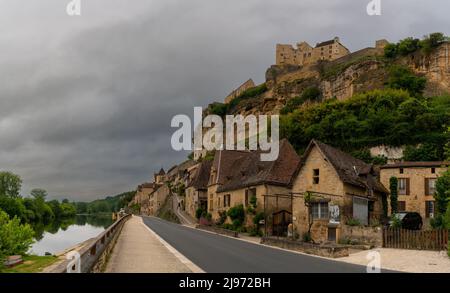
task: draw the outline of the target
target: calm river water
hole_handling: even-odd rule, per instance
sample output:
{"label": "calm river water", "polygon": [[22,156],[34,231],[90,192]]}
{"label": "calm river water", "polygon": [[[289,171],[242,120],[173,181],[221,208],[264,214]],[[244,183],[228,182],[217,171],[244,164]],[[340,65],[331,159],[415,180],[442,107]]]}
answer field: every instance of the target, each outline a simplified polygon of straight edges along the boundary
{"label": "calm river water", "polygon": [[47,252],[54,254],[61,252],[68,248],[72,247],[79,243],[83,242],[89,239],[97,236],[109,226],[113,223],[110,215],[94,216],[78,215],[76,217],[59,222],[54,222],[47,225],[39,224],[33,227],[36,233],[36,241],[30,250],[30,253],[38,255],[43,255]]}

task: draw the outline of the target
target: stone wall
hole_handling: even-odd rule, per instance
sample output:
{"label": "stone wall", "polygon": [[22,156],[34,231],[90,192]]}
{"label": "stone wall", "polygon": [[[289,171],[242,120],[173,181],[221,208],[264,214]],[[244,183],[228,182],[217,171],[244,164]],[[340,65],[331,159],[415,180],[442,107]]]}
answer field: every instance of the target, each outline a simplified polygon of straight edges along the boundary
{"label": "stone wall", "polygon": [[300,241],[291,240],[283,238],[264,237],[261,239],[261,243],[282,248],[301,252],[309,254],[318,255],[318,256],[335,258],[348,256],[349,254],[348,246],[336,245],[320,245],[300,242]]}
{"label": "stone wall", "polygon": [[342,225],[340,233],[340,241],[348,241],[354,244],[360,244],[369,245],[375,247],[382,247],[382,231],[381,227],[368,227],[354,226]]}

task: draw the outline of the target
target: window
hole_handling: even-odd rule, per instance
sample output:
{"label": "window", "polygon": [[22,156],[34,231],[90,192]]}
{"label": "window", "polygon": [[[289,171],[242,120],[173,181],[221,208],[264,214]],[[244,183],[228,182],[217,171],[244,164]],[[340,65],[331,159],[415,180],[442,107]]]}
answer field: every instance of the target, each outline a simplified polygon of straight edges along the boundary
{"label": "window", "polygon": [[398,181],[398,191],[399,195],[409,195],[409,178],[399,178]]}
{"label": "window", "polygon": [[224,207],[230,207],[231,199],[231,195],[229,194],[225,195],[224,196]]}
{"label": "window", "polygon": [[209,206],[209,211],[212,211],[213,209],[213,196],[211,193],[210,197]]}
{"label": "window", "polygon": [[252,189],[247,189],[245,192],[245,206],[248,206],[250,204],[250,200],[254,197],[256,197],[256,188],[250,188]]}
{"label": "window", "polygon": [[314,169],[313,172],[313,184],[319,184],[320,180],[320,170],[318,169]]}
{"label": "window", "polygon": [[431,168],[431,173],[434,174],[436,173],[436,169],[435,168]]}
{"label": "window", "polygon": [[312,207],[311,205],[313,219],[327,219],[329,218],[328,209],[328,203],[312,203]]}
{"label": "window", "polygon": [[425,195],[434,195],[436,190],[436,179],[434,178],[426,178],[425,181]]}
{"label": "window", "polygon": [[435,208],[435,202],[433,201],[426,201],[426,218],[434,218]]}
{"label": "window", "polygon": [[400,174],[404,174],[404,169],[403,168],[399,168],[401,169],[399,170]]}
{"label": "window", "polygon": [[398,212],[402,212],[406,211],[406,202],[404,201],[398,201]]}
{"label": "window", "polygon": [[218,200],[217,205],[219,209],[221,206],[221,202],[220,197],[218,197]]}

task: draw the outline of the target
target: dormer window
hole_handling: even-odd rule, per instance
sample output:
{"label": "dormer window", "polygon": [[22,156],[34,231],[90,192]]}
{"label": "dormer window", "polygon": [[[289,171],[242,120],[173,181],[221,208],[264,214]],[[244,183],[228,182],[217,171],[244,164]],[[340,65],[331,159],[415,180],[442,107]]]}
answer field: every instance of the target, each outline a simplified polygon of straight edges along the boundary
{"label": "dormer window", "polygon": [[319,184],[320,180],[320,170],[318,169],[314,169],[313,172],[313,184]]}

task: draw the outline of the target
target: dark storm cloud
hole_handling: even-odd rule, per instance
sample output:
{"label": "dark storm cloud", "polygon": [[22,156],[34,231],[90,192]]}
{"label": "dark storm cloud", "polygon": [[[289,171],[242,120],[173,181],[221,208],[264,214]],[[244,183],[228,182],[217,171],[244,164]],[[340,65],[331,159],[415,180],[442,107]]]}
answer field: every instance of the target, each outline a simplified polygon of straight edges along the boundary
{"label": "dark storm cloud", "polygon": [[173,115],[184,113],[192,115],[193,106],[205,106],[211,102],[221,100],[231,89],[250,77],[259,82],[263,82],[265,70],[274,62],[274,50],[276,42],[291,43],[304,39],[312,44],[338,35],[352,51],[373,44],[375,39],[384,38],[394,40],[411,35],[419,36],[432,31],[446,31],[449,26],[446,13],[449,7],[446,1],[433,1],[434,5],[420,1],[383,1],[383,16],[370,18],[365,12],[366,0],[330,1],[269,0],[223,1],[214,0],[106,1],[98,0],[82,1],[82,17],[65,16],[65,1],[47,0],[30,4],[22,0],[0,1],[2,25],[0,40],[0,143],[0,170],[11,170],[23,176],[25,195],[34,187],[46,188],[53,197],[67,197],[86,200],[129,190],[142,181],[149,180],[152,173],[162,167],[167,168],[185,158],[187,154],[172,151],[170,145],[170,121]]}

